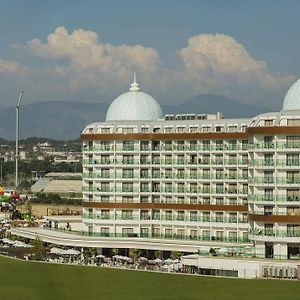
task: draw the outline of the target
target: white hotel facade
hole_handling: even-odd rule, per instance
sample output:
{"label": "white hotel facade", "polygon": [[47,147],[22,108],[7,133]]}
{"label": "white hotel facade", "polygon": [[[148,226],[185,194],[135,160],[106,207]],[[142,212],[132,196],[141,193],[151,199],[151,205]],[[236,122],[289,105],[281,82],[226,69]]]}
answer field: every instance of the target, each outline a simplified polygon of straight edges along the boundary
{"label": "white hotel facade", "polygon": [[131,86],[130,91],[121,95],[109,107],[105,122],[99,122],[88,125],[83,131],[81,137],[83,144],[83,200],[82,233],[96,240],[105,247],[114,247],[171,250],[194,252],[204,246],[215,247],[252,247],[252,254],[260,257],[300,259],[300,177],[299,173],[300,137],[300,81],[297,81],[289,90],[284,100],[282,111],[262,114],[253,118],[233,119],[224,119],[219,112],[215,115],[193,114],[163,116],[160,106],[150,95],[141,92],[136,81]]}

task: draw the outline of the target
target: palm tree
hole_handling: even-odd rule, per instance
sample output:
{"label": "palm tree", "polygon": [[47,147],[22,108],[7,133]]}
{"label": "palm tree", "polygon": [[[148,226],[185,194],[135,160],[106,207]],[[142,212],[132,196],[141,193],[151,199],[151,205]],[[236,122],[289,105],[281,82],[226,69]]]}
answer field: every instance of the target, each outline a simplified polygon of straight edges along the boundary
{"label": "palm tree", "polygon": [[182,255],[182,253],[178,251],[172,251],[171,254],[171,259],[175,260],[173,259],[179,259]]}
{"label": "palm tree", "polygon": [[134,261],[138,260],[137,259],[141,254],[141,250],[139,249],[130,249],[129,254],[130,257],[133,258]]}
{"label": "palm tree", "polygon": [[156,250],[155,253],[155,257],[158,258],[162,259],[162,254],[164,253],[160,250]]}
{"label": "palm tree", "polygon": [[42,242],[39,238],[36,238],[36,239],[32,241],[33,249],[36,259],[40,260],[45,252],[46,250],[44,246],[43,240]]}
{"label": "palm tree", "polygon": [[112,249],[113,256],[114,255],[118,255],[120,251],[119,250],[118,248],[116,248]]}

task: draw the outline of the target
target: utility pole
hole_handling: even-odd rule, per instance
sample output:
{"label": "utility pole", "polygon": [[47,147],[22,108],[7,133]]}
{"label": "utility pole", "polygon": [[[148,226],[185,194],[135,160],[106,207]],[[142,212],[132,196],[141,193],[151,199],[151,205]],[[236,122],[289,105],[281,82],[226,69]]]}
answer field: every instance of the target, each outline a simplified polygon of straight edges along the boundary
{"label": "utility pole", "polygon": [[15,158],[15,192],[17,189],[19,184],[18,181],[18,167],[19,149],[19,110],[21,101],[23,97],[24,92],[22,91],[20,94],[19,98],[16,105],[16,141]]}

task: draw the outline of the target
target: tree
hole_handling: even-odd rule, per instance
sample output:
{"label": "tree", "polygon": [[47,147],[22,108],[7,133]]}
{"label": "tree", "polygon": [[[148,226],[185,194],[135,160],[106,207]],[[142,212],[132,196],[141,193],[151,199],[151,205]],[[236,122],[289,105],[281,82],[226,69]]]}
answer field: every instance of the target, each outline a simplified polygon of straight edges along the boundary
{"label": "tree", "polygon": [[116,248],[112,249],[113,256],[114,255],[118,255],[120,251],[119,250],[118,248]]}
{"label": "tree", "polygon": [[171,257],[170,255],[171,259],[175,260],[173,259],[179,259],[182,255],[182,253],[178,251],[172,251],[171,253]]}
{"label": "tree", "polygon": [[40,260],[45,253],[46,251],[46,249],[45,249],[43,241],[38,238],[36,238],[36,239],[32,241],[33,248],[34,254],[37,260]]}
{"label": "tree", "polygon": [[130,257],[133,258],[134,261],[138,260],[137,259],[141,254],[141,250],[139,249],[130,249],[129,254]]}
{"label": "tree", "polygon": [[163,252],[160,250],[156,250],[155,252],[155,256],[156,258],[160,258],[161,260]]}

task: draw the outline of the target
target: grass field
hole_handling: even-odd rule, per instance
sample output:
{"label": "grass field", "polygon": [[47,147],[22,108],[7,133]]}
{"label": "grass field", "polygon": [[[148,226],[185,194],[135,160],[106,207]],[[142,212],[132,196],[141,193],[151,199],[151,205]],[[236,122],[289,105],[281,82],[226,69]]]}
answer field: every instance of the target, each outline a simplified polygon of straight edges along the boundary
{"label": "grass field", "polygon": [[178,300],[202,299],[209,300],[243,300],[248,299],[279,300],[300,299],[300,282],[269,280],[243,280],[167,274],[109,269],[93,267],[58,265],[20,261],[8,258],[0,257],[0,299],[7,300],[13,299],[18,300],[22,299],[29,300],[60,300],[76,299],[87,300],[116,300],[151,300]]}

